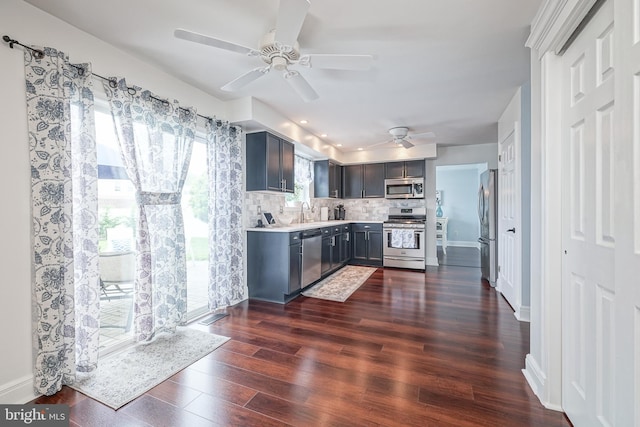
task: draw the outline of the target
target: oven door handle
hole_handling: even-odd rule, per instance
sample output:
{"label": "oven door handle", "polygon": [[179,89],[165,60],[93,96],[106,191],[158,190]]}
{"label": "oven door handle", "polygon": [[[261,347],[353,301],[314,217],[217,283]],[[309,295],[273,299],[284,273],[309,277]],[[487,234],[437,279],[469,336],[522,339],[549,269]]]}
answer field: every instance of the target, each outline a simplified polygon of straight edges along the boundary
{"label": "oven door handle", "polygon": [[384,256],[384,259],[390,260],[405,261],[409,259],[419,259],[421,258],[415,257],[400,257],[388,256]]}

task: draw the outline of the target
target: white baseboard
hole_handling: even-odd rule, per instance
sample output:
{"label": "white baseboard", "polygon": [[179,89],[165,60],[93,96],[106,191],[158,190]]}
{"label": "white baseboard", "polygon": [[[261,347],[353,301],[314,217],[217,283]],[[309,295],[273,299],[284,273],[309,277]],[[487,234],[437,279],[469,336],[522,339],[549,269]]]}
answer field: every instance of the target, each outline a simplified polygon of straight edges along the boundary
{"label": "white baseboard", "polygon": [[525,369],[522,369],[522,372],[535,395],[536,395],[543,406],[548,409],[561,412],[564,412],[561,406],[546,401],[541,395],[545,389],[546,377],[531,354],[527,354],[525,358]]}
{"label": "white baseboard", "polygon": [[429,266],[439,266],[438,258],[436,257],[427,257],[426,260],[426,265]]}
{"label": "white baseboard", "polygon": [[481,245],[477,242],[469,241],[453,241],[449,240],[447,244],[448,246],[459,247],[468,247],[475,248],[479,250]]}
{"label": "white baseboard", "polygon": [[530,307],[528,306],[520,306],[518,310],[514,312],[514,316],[515,316],[517,320],[525,322],[530,322]]}
{"label": "white baseboard", "polygon": [[39,396],[34,391],[33,381],[34,381],[33,375],[28,375],[7,383],[0,385],[0,403],[7,404],[24,404],[34,399]]}

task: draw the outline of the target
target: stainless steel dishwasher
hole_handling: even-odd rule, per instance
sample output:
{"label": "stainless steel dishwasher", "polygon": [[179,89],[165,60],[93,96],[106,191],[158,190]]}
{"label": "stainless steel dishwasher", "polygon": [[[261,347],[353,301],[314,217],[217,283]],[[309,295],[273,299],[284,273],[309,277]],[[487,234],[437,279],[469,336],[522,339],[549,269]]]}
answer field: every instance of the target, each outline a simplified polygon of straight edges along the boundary
{"label": "stainless steel dishwasher", "polygon": [[302,288],[320,279],[321,277],[321,264],[322,236],[321,229],[313,229],[311,230],[306,230],[302,232]]}

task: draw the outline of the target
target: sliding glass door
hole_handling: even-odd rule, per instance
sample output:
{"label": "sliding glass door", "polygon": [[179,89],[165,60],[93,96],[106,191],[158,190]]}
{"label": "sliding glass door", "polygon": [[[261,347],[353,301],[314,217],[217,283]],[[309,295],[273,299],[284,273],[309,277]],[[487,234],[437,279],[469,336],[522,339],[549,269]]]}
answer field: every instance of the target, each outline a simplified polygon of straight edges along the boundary
{"label": "sliding glass door", "polygon": [[[132,340],[133,318],[133,292],[135,265],[137,210],[134,186],[128,178],[121,158],[119,145],[107,103],[96,100],[95,120],[99,170],[98,197],[98,212],[100,228],[101,319],[101,351],[109,351]],[[187,301],[188,319],[206,312],[208,301],[207,294],[209,245],[207,215],[208,211],[206,149],[203,139],[195,142],[186,182],[183,190],[182,201],[187,253]]]}

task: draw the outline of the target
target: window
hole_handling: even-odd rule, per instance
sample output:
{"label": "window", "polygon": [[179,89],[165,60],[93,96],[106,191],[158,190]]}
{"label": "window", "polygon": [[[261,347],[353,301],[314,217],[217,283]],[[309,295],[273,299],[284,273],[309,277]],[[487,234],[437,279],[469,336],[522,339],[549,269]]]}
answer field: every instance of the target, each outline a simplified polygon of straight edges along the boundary
{"label": "window", "polygon": [[313,182],[313,162],[306,158],[296,155],[295,158],[295,177],[294,194],[287,194],[285,199],[287,207],[293,207],[298,206],[303,202],[310,203],[311,195],[310,187]]}

